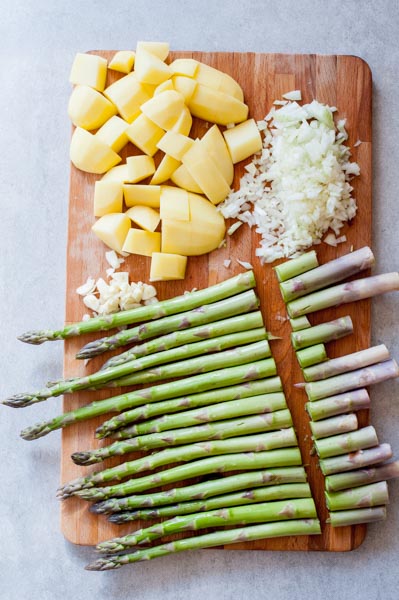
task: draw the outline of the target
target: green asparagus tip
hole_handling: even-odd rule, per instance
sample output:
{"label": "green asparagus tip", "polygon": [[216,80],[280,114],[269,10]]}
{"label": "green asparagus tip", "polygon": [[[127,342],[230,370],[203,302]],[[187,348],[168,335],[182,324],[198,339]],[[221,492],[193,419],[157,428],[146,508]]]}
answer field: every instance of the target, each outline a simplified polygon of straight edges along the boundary
{"label": "green asparagus tip", "polygon": [[83,466],[93,464],[100,462],[101,462],[101,459],[97,457],[96,456],[95,454],[89,451],[84,451],[80,452],[76,452],[71,455],[71,459],[75,464]]}
{"label": "green asparagus tip", "polygon": [[108,516],[108,521],[115,524],[123,524],[131,521],[135,519],[132,518],[132,514],[128,512],[129,513],[115,513]]}
{"label": "green asparagus tip", "polygon": [[122,566],[120,563],[116,562],[111,559],[104,558],[102,558],[90,564],[85,566],[85,569],[89,571],[100,571],[111,570],[119,568]]}
{"label": "green asparagus tip", "polygon": [[89,507],[89,511],[94,514],[105,514],[110,511],[110,507],[107,501],[103,501],[105,502],[98,502],[94,504]]}
{"label": "green asparagus tip", "polygon": [[101,339],[90,342],[83,347],[78,352],[75,357],[77,359],[87,359],[92,358],[105,352],[109,350],[109,345],[107,342],[108,338]]}
{"label": "green asparagus tip", "polygon": [[2,401],[1,400],[1,404],[14,408],[23,408],[33,403],[34,398],[32,395],[21,393],[10,397]]}
{"label": "green asparagus tip", "polygon": [[25,429],[20,432],[20,436],[25,440],[30,441],[37,439],[45,435],[51,431],[46,422],[42,423],[38,423]]}
{"label": "green asparagus tip", "polygon": [[17,339],[23,342],[35,345],[39,345],[49,340],[53,339],[52,332],[44,330],[38,330],[36,331],[28,331],[17,337]]}
{"label": "green asparagus tip", "polygon": [[124,550],[127,548],[122,544],[120,544],[116,542],[110,541],[106,541],[97,545],[95,549],[96,552],[104,554],[111,553],[116,553]]}

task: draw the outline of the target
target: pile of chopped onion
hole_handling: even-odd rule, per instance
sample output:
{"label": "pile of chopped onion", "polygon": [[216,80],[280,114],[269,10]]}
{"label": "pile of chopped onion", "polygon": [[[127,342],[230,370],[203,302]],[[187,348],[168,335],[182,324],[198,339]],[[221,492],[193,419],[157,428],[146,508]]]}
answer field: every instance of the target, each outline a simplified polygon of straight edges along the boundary
{"label": "pile of chopped onion", "polygon": [[[296,101],[287,101],[283,106],[273,107],[263,121],[258,122],[258,128],[264,132],[263,149],[246,168],[246,173],[241,179],[239,189],[231,193],[219,208],[225,218],[236,218],[254,227],[261,236],[260,247],[255,251],[262,263],[271,262],[279,258],[296,256],[312,245],[320,243],[323,235],[329,228],[337,235],[345,222],[351,220],[356,215],[356,201],[351,197],[352,187],[349,180],[361,171],[356,162],[350,162],[351,151],[344,143],[348,138],[345,128],[345,120],[339,120],[335,126],[333,115],[337,108],[324,105],[315,100],[301,107]],[[284,98],[301,99],[296,90],[292,96],[285,94]],[[344,240],[337,237],[337,243]]]}

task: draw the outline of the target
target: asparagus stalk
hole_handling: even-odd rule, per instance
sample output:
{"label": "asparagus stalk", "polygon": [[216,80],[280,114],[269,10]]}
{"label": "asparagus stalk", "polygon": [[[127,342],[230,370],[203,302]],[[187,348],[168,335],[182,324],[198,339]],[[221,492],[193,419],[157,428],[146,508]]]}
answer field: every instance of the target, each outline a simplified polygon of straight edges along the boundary
{"label": "asparagus stalk", "polygon": [[333,395],[338,394],[357,389],[384,381],[399,376],[399,367],[395,360],[389,360],[384,362],[375,364],[358,370],[342,374],[323,380],[308,383],[304,386],[300,384],[296,387],[305,387],[308,398],[311,402]]}
{"label": "asparagus stalk", "polygon": [[334,512],[330,512],[326,522],[331,524],[332,527],[337,527],[354,525],[358,524],[382,521],[386,518],[386,506],[378,506],[376,507],[355,509],[349,510],[342,510]]}
{"label": "asparagus stalk", "polygon": [[325,343],[339,339],[349,334],[353,333],[353,325],[351,317],[347,316],[331,321],[327,322],[299,331],[293,331],[291,334],[291,342],[295,350],[299,350],[308,347],[321,343]]}
{"label": "asparagus stalk", "polygon": [[317,440],[314,441],[315,448],[319,457],[322,459],[338,456],[350,452],[355,452],[358,450],[363,450],[378,445],[378,438],[374,426],[368,426],[353,432],[337,435]]}
{"label": "asparagus stalk", "polygon": [[305,348],[296,352],[296,356],[300,366],[303,369],[310,366],[328,360],[326,349],[324,344],[316,344],[316,345]]}
{"label": "asparagus stalk", "polygon": [[336,491],[356,487],[361,485],[384,481],[394,478],[399,477],[399,461],[388,463],[380,466],[351,471],[327,476],[325,482],[327,491]]}
{"label": "asparagus stalk", "polygon": [[[120,512],[126,510],[168,505],[178,502],[197,500],[202,500],[240,490],[245,490],[251,487],[259,487],[275,485],[285,483],[306,483],[306,474],[304,468],[300,466],[301,456],[298,448],[282,449],[269,452],[269,463],[268,469],[236,474],[226,477],[221,477],[183,487],[174,488],[170,490],[147,494],[140,494],[122,498],[114,498],[92,505],[90,511],[99,514],[104,514]],[[284,468],[270,468],[272,467],[286,467]]]}
{"label": "asparagus stalk", "polygon": [[327,507],[330,511],[335,511],[370,507],[374,506],[385,505],[389,503],[388,487],[386,481],[384,481],[336,492],[325,492]]}
{"label": "asparagus stalk", "polygon": [[290,320],[290,324],[293,331],[297,331],[309,328],[311,327],[311,324],[306,316],[302,316],[302,317],[295,318],[291,318]]}
{"label": "asparagus stalk", "polygon": [[310,422],[310,426],[312,433],[313,439],[319,439],[337,435],[346,432],[356,431],[358,427],[358,419],[354,413],[350,413],[350,414],[333,417],[317,422]]}
{"label": "asparagus stalk", "polygon": [[320,534],[320,524],[318,519],[304,519],[283,521],[232,529],[178,540],[165,544],[123,555],[99,559],[85,568],[89,570],[108,570],[118,568],[125,564],[151,559],[176,552],[218,546],[232,543],[263,539],[275,537],[298,535],[313,535]]}
{"label": "asparagus stalk", "polygon": [[117,466],[102,470],[74,480],[65,484],[59,488],[57,496],[63,499],[69,496],[76,491],[93,487],[112,481],[120,481],[128,477],[144,471],[154,470],[159,467],[179,462],[184,462],[217,455],[269,450],[279,442],[276,438],[280,437],[282,445],[289,443],[287,433],[277,436],[273,433],[266,433],[249,436],[234,437],[226,440],[207,441],[174,448],[170,448],[130,461],[125,462]]}
{"label": "asparagus stalk", "polygon": [[58,330],[41,330],[28,332],[18,337],[21,341],[33,344],[40,344],[46,341],[58,340],[93,332],[108,330],[114,328],[160,318],[194,309],[206,304],[225,299],[255,287],[256,283],[253,271],[248,271],[225,281],[202,290],[186,293],[180,296],[151,305],[119,312],[114,314],[96,317],[89,320],[70,324]]}
{"label": "asparagus stalk", "polygon": [[318,267],[280,283],[280,288],[284,301],[288,302],[295,299],[316,291],[348,278],[356,274],[373,266],[375,260],[372,251],[368,246],[328,262]]}
{"label": "asparagus stalk", "polygon": [[[281,466],[281,462],[276,465],[276,462],[282,461],[286,463],[290,461],[290,465],[283,466],[294,466],[300,464],[300,454],[298,448],[290,448],[250,453],[240,453],[206,458],[175,467],[146,476],[132,479],[111,486],[79,490],[74,494],[86,500],[93,501],[108,499],[118,505],[118,498],[160,486],[212,473],[220,474],[230,471],[237,471],[268,468],[272,466]],[[98,513],[97,507],[92,510]]]}
{"label": "asparagus stalk", "polygon": [[[266,360],[194,376],[168,383],[159,385],[97,401],[69,412],[60,415],[48,421],[43,421],[25,429],[20,434],[23,439],[33,440],[46,435],[50,432],[73,424],[111,412],[117,412],[142,405],[143,402],[149,403],[178,397],[195,392],[203,392],[228,385],[247,382],[258,379],[262,379],[269,370],[269,359]],[[107,429],[115,429],[129,423],[129,410],[118,417],[107,422]]]}
{"label": "asparagus stalk", "polygon": [[262,503],[246,506],[226,507],[216,510],[176,517],[158,524],[139,530],[127,535],[102,542],[96,546],[96,551],[104,553],[116,553],[144,543],[151,542],[164,536],[187,531],[195,531],[210,527],[222,527],[236,525],[246,525],[252,523],[262,523],[274,521],[282,521],[301,518],[317,518],[316,508],[312,498],[306,498]]}
{"label": "asparagus stalk", "polygon": [[303,374],[306,381],[316,381],[358,369],[389,360],[390,356],[389,351],[385,345],[381,345],[362,350],[345,356],[329,360],[322,364],[314,365],[304,369]]}
{"label": "asparagus stalk", "polygon": [[278,281],[281,282],[285,281],[318,267],[319,264],[316,252],[312,250],[296,258],[287,261],[275,267],[274,268]]}
{"label": "asparagus stalk", "polygon": [[399,290],[399,273],[393,272],[356,280],[321,290],[291,301],[286,305],[289,316],[293,318],[308,314],[320,310],[331,307],[372,297],[386,292]]}
{"label": "asparagus stalk", "polygon": [[109,516],[108,521],[115,523],[125,523],[137,520],[151,520],[188,514],[232,506],[238,506],[254,504],[260,502],[289,499],[290,498],[307,498],[311,497],[311,491],[308,483],[289,483],[285,484],[250,489],[203,500],[184,502],[178,504],[156,508],[116,513]]}
{"label": "asparagus stalk", "polygon": [[330,475],[343,472],[350,471],[357,468],[361,468],[380,463],[391,458],[392,456],[392,450],[390,444],[383,444],[369,449],[361,450],[344,455],[329,458],[319,461],[320,467],[324,475]]}
{"label": "asparagus stalk", "polygon": [[313,402],[308,402],[306,405],[306,409],[313,421],[316,421],[337,415],[343,414],[350,411],[357,411],[363,409],[368,409],[370,406],[370,398],[367,390],[363,388],[336,395]]}
{"label": "asparagus stalk", "polygon": [[[184,345],[229,334],[263,327],[263,317],[259,310],[254,312],[243,314],[187,329],[174,331],[170,333],[134,346],[128,350],[111,358],[102,366],[101,370],[117,366],[135,359],[155,353],[166,351]],[[273,338],[272,334],[267,334],[268,340]]]}

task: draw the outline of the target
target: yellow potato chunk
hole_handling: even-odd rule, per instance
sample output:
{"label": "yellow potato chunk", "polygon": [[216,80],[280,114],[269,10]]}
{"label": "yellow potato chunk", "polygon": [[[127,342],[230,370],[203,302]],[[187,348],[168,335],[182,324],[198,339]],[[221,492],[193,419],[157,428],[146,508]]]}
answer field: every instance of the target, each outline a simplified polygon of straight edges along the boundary
{"label": "yellow potato chunk", "polygon": [[150,273],[150,281],[160,281],[179,280],[184,279],[188,257],[175,254],[161,253],[156,252],[152,254]]}
{"label": "yellow potato chunk", "polygon": [[141,155],[137,156],[132,156],[127,158],[128,174],[129,180],[131,183],[135,183],[144,179],[152,175],[155,171],[155,166],[153,158],[149,156],[145,155]]}
{"label": "yellow potato chunk", "polygon": [[168,155],[177,160],[181,161],[183,156],[191,147],[194,143],[194,140],[191,138],[178,133],[172,131],[168,131],[160,140],[157,145],[157,147]]}
{"label": "yellow potato chunk", "polygon": [[152,208],[146,206],[142,206],[138,205],[130,208],[125,213],[133,222],[143,229],[147,231],[154,232],[158,226],[160,219],[160,213]]}
{"label": "yellow potato chunk", "polygon": [[160,198],[161,188],[157,185],[130,185],[128,184],[123,186],[123,193],[126,206],[131,207],[138,205],[141,205],[156,208],[160,208]]}
{"label": "yellow potato chunk", "polygon": [[184,165],[180,165],[173,173],[170,178],[173,183],[179,187],[183,188],[190,192],[193,192],[201,195],[204,191],[200,188],[187,169]]}
{"label": "yellow potato chunk", "polygon": [[167,155],[165,155],[162,159],[157,168],[151,180],[150,181],[150,185],[158,185],[166,181],[170,178],[181,163],[177,160]]}
{"label": "yellow potato chunk", "polygon": [[223,201],[230,192],[230,188],[223,176],[206,150],[200,143],[196,143],[182,156],[182,162],[192,177],[213,204],[217,204]]}
{"label": "yellow potato chunk", "polygon": [[171,81],[173,82],[174,89],[178,92],[182,94],[186,103],[190,100],[197,86],[197,82],[189,77],[178,75],[173,76]]}
{"label": "yellow potato chunk", "polygon": [[95,135],[101,140],[113,149],[117,153],[129,142],[126,134],[126,130],[129,126],[129,124],[121,118],[117,116],[112,116],[109,120],[105,122]]}
{"label": "yellow potato chunk", "polygon": [[224,219],[221,214],[217,211],[216,207],[203,197],[196,194],[188,193],[189,204],[190,208],[190,222],[180,220],[166,219],[162,221],[162,252],[185,255],[186,256],[199,255],[210,252],[218,247],[223,239],[225,234],[225,224]]}
{"label": "yellow potato chunk", "polygon": [[165,81],[157,86],[154,91],[154,96],[159,94],[165,91],[169,90],[173,90],[175,89],[173,83],[171,79],[169,79]]}
{"label": "yellow potato chunk", "polygon": [[176,59],[169,65],[171,70],[173,74],[186,76],[189,77],[195,77],[198,68],[199,62],[193,59],[185,58]]}
{"label": "yellow potato chunk", "polygon": [[113,167],[121,161],[121,157],[117,154],[107,145],[102,141],[84,129],[80,128],[76,128],[73,134],[70,146],[70,158],[73,164],[79,169],[86,172],[100,174],[104,173]]}
{"label": "yellow potato chunk", "polygon": [[168,57],[169,51],[169,43],[165,42],[156,42],[138,41],[137,44],[136,50],[139,51],[143,50],[153,55],[157,56],[160,60],[164,61]]}
{"label": "yellow potato chunk", "polygon": [[117,110],[115,106],[100,93],[91,87],[84,85],[77,85],[74,89],[70,97],[68,105],[68,115],[74,125],[89,130],[96,129],[100,127],[111,117],[116,114]]}
{"label": "yellow potato chunk", "polygon": [[137,80],[145,84],[158,85],[170,78],[172,74],[168,65],[155,55],[142,48],[136,48],[135,67],[135,73]]}
{"label": "yellow potato chunk", "polygon": [[213,125],[201,139],[199,143],[206,151],[213,160],[229,186],[232,184],[234,176],[234,168],[233,163],[224,138],[217,125]]}
{"label": "yellow potato chunk", "polygon": [[231,76],[210,66],[200,62],[195,74],[195,78],[197,82],[205,86],[234,97],[242,103],[244,99],[244,95],[241,87]]}
{"label": "yellow potato chunk", "polygon": [[140,114],[140,106],[151,98],[152,94],[150,90],[139,82],[133,72],[120,79],[109,86],[104,91],[104,95],[116,106],[119,113],[123,119],[130,123]]}
{"label": "yellow potato chunk", "polygon": [[232,123],[238,123],[247,119],[248,113],[248,106],[236,98],[225,93],[213,89],[198,83],[193,95],[189,101],[188,106],[193,116],[221,125],[226,125]]}
{"label": "yellow potato chunk", "polygon": [[177,92],[172,90],[168,90],[159,94],[141,105],[141,110],[147,117],[161,128],[165,130],[169,130],[175,125],[181,114],[185,105],[183,96]]}
{"label": "yellow potato chunk", "polygon": [[100,92],[104,90],[107,72],[107,61],[102,57],[90,54],[77,53],[73,62],[69,79],[70,83],[77,85],[86,85]]}
{"label": "yellow potato chunk", "polygon": [[94,196],[94,216],[99,217],[111,213],[121,213],[123,205],[123,196],[122,183],[111,181],[104,181],[100,180],[95,183]]}
{"label": "yellow potato chunk", "polygon": [[108,66],[109,69],[113,70],[127,74],[130,73],[133,67],[135,58],[135,53],[132,51],[117,51],[111,60]]}
{"label": "yellow potato chunk", "polygon": [[122,213],[111,213],[103,216],[92,226],[92,230],[98,238],[106,244],[110,248],[119,253],[121,253],[127,235],[131,227],[131,221],[128,216]]}
{"label": "yellow potato chunk", "polygon": [[151,232],[132,228],[129,231],[123,246],[123,252],[128,252],[128,253],[151,257],[154,252],[160,252],[161,240],[161,233],[155,232]]}
{"label": "yellow potato chunk", "polygon": [[251,156],[262,149],[262,139],[258,128],[254,119],[250,119],[234,127],[223,132],[224,137],[233,163],[235,164]]}
{"label": "yellow potato chunk", "polygon": [[128,173],[127,164],[122,164],[124,165],[119,165],[110,169],[107,173],[105,173],[101,179],[101,181],[113,181],[123,183],[128,181]]}
{"label": "yellow potato chunk", "polygon": [[183,109],[172,129],[170,130],[188,136],[190,132],[192,124],[192,117],[188,108],[185,105]]}
{"label": "yellow potato chunk", "polygon": [[190,210],[189,206],[188,193],[186,190],[170,186],[161,186],[160,207],[160,215],[161,219],[174,219],[184,221],[190,221]]}
{"label": "yellow potato chunk", "polygon": [[159,127],[144,114],[140,114],[126,130],[126,134],[129,140],[144,153],[152,157],[156,153],[158,149],[157,145],[163,136],[165,131]]}

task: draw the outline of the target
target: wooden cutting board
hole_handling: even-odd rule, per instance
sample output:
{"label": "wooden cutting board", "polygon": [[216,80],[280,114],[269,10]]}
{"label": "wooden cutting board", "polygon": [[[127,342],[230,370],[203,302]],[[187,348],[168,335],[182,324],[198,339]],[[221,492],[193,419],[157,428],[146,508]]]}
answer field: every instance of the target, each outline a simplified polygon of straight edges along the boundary
{"label": "wooden cutting board", "polygon": [[[353,149],[353,157],[360,165],[362,174],[353,181],[354,193],[358,203],[358,213],[352,224],[343,229],[348,241],[335,248],[321,244],[317,250],[321,263],[371,243],[371,74],[368,65],[361,59],[353,56],[291,55],[277,54],[174,52],[171,58],[192,57],[224,71],[236,78],[243,88],[251,116],[259,120],[267,114],[274,100],[292,89],[300,89],[304,103],[314,99],[339,107],[338,117],[347,119],[350,145]],[[353,549],[362,543],[366,532],[365,525],[333,529],[325,524],[327,513],[324,500],[324,479],[311,452],[310,428],[304,408],[306,394],[292,386],[303,379],[289,340],[290,326],[280,318],[286,314],[271,265],[261,266],[255,255],[259,237],[244,224],[227,242],[227,247],[204,256],[189,258],[185,282],[169,282],[157,284],[159,299],[172,297],[194,287],[202,288],[228,278],[242,271],[236,259],[251,262],[254,267],[262,310],[267,329],[283,339],[273,342],[272,347],[296,429],[304,462],[322,525],[322,536],[294,537],[236,544],[227,548],[261,550],[314,550],[345,551]],[[81,172],[72,166],[70,182],[69,225],[67,263],[66,322],[80,321],[86,309],[74,290],[88,278],[106,276],[105,246],[89,231],[94,219],[92,215],[93,185],[98,177]],[[89,514],[86,501],[70,499],[61,504],[61,528],[66,538],[75,544],[91,545],[117,535],[122,535],[146,524],[136,523],[125,526],[113,526],[104,518]],[[367,347],[370,342],[370,301],[363,301],[356,304],[323,311],[310,317],[313,324],[349,314],[354,319],[355,329],[354,335],[328,345],[329,356],[334,357]],[[100,418],[64,429],[62,436],[61,481],[64,482],[103,467],[78,467],[69,459],[72,452],[94,448],[100,444],[93,436],[95,428],[106,419]],[[93,372],[103,363],[104,356],[94,360],[87,366],[74,358],[76,351],[91,338],[86,336],[65,341],[64,375],[68,377]],[[149,281],[150,258],[130,256],[121,269],[129,270],[132,281]],[[82,392],[64,398],[64,410],[67,411],[112,394],[106,392]],[[191,136],[203,135],[206,131],[204,122],[195,122]],[[236,167],[234,187],[238,187],[243,171],[243,163]],[[367,410],[360,414],[361,426],[368,422]],[[123,156],[138,153],[130,143]],[[95,52],[109,59],[114,52]],[[222,264],[228,257],[232,265],[227,269]],[[109,83],[120,76],[110,72]],[[117,464],[107,460],[106,466]],[[352,147],[358,139],[362,144]]]}

